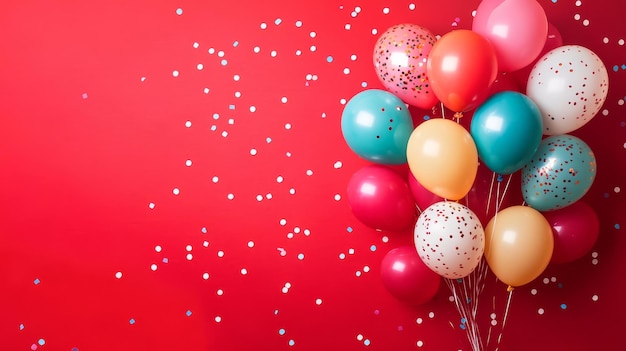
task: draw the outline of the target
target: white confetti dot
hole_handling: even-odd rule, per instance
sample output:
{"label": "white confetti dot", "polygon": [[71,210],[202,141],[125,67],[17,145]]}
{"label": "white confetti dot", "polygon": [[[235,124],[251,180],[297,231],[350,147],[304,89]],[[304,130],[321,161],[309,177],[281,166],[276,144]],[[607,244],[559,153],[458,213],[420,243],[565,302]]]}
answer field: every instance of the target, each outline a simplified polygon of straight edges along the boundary
{"label": "white confetti dot", "polygon": [[537,312],[538,312],[539,315],[543,315],[544,313],[545,312],[543,308],[539,308]]}
{"label": "white confetti dot", "polygon": [[350,30],[351,28],[351,24],[345,24],[344,29],[346,30]]}
{"label": "white confetti dot", "polygon": [[614,189],[613,189],[615,193],[620,193],[621,189],[620,187],[614,187]]}
{"label": "white confetti dot", "polygon": [[584,21],[582,22],[584,26],[588,26],[590,23],[591,22],[587,19],[584,19],[586,20],[582,20]]}
{"label": "white confetti dot", "polygon": [[185,122],[185,126],[188,128],[190,128],[192,126],[192,122],[188,120],[188,121]]}
{"label": "white confetti dot", "polygon": [[213,176],[212,178],[212,182],[214,183],[218,183],[219,179],[219,177],[217,176]]}
{"label": "white confetti dot", "polygon": [[537,289],[531,289],[531,293],[532,295],[536,295],[537,293]]}
{"label": "white confetti dot", "polygon": [[603,43],[607,44],[608,42],[609,44],[609,38],[608,37],[604,37],[603,39]]}
{"label": "white confetti dot", "polygon": [[390,239],[386,236],[383,236],[381,239],[381,240],[383,243],[387,243],[389,240]]}
{"label": "white confetti dot", "polygon": [[434,312],[429,312],[428,317],[432,319],[433,317],[434,319],[435,313]]}
{"label": "white confetti dot", "polygon": [[423,323],[423,319],[420,317],[416,319],[416,323],[418,324],[422,324]]}
{"label": "white confetti dot", "polygon": [[174,188],[172,191],[174,195],[178,195],[180,194],[180,190],[178,188]]}
{"label": "white confetti dot", "polygon": [[322,300],[321,298],[317,298],[315,302],[318,306],[322,304]]}
{"label": "white confetti dot", "polygon": [[345,98],[341,98],[343,99],[340,99],[340,103],[343,105],[345,105],[347,101]]}
{"label": "white confetti dot", "polygon": [[159,253],[162,251],[162,247],[160,245],[156,245],[158,246],[155,246],[155,250],[158,254]]}
{"label": "white confetti dot", "polygon": [[222,137],[227,137],[228,136],[228,132],[226,131],[224,131],[221,133]]}
{"label": "white confetti dot", "polygon": [[414,3],[410,3],[408,7],[410,8],[408,9],[412,11],[415,10],[416,6]]}
{"label": "white confetti dot", "polygon": [[309,35],[311,38],[315,38],[317,34],[315,34],[317,33],[313,31],[309,33]]}
{"label": "white confetti dot", "polygon": [[199,47],[199,43],[198,42],[194,42],[193,44],[193,48],[198,48]]}
{"label": "white confetti dot", "polygon": [[198,63],[200,64],[197,64],[196,68],[198,69],[196,70],[203,70],[204,67],[202,63]]}
{"label": "white confetti dot", "polygon": [[190,167],[192,164],[192,160],[189,159],[185,161],[185,165],[188,167]]}
{"label": "white confetti dot", "polygon": [[155,208],[155,204],[151,202],[151,204],[150,202],[148,206],[150,209],[154,209]]}
{"label": "white confetti dot", "polygon": [[580,16],[581,18],[580,14],[575,14],[574,17],[575,20],[580,20]]}
{"label": "white confetti dot", "polygon": [[597,265],[598,263],[598,259],[592,259],[592,263],[593,265]]}
{"label": "white confetti dot", "polygon": [[311,232],[309,229],[305,229],[303,233],[304,233],[305,236],[309,236],[311,233]]}
{"label": "white confetti dot", "polygon": [[292,239],[294,237],[294,233],[292,232],[290,232],[286,235],[288,239]]}
{"label": "white confetti dot", "polygon": [[605,109],[602,110],[602,115],[605,116],[607,116],[609,114],[609,110]]}
{"label": "white confetti dot", "polygon": [[210,48],[209,48],[207,52],[212,55],[215,53],[215,49],[212,47]]}
{"label": "white confetti dot", "polygon": [[261,49],[260,48],[259,46],[255,46],[253,49],[254,54],[255,53],[259,53]]}
{"label": "white confetti dot", "polygon": [[266,29],[267,28],[267,24],[264,22],[263,21],[260,25],[261,30],[262,29]]}
{"label": "white confetti dot", "polygon": [[364,273],[368,273],[370,271],[370,267],[368,266],[364,266],[363,271]]}
{"label": "white confetti dot", "polygon": [[341,195],[339,194],[335,194],[334,196],[334,200],[336,201],[340,201],[341,199]]}
{"label": "white confetti dot", "polygon": [[376,35],[378,34],[378,30],[375,28],[373,28],[371,32],[373,34],[371,35]]}
{"label": "white confetti dot", "polygon": [[217,252],[217,256],[221,258],[224,257],[225,254],[224,251],[221,250]]}
{"label": "white confetti dot", "polygon": [[340,253],[339,255],[339,259],[344,260],[346,257],[347,256],[343,253]]}
{"label": "white confetti dot", "polygon": [[207,241],[203,241],[203,247],[208,247],[209,246],[209,242]]}
{"label": "white confetti dot", "polygon": [[577,0],[575,3],[576,6],[581,6],[582,5],[582,1],[581,0]]}
{"label": "white confetti dot", "polygon": [[286,294],[287,293],[289,289],[286,287],[284,287],[281,289],[282,293]]}
{"label": "white confetti dot", "polygon": [[156,264],[152,264],[150,267],[150,268],[152,271],[156,271],[158,267],[157,266]]}
{"label": "white confetti dot", "polygon": [[290,194],[293,195],[297,192],[296,191],[294,188],[290,188],[289,191]]}
{"label": "white confetti dot", "polygon": [[144,77],[143,75],[140,79],[141,82],[144,82],[146,79],[145,75]]}
{"label": "white confetti dot", "polygon": [[348,68],[344,68],[343,71],[344,74],[347,75],[350,73],[350,69]]}
{"label": "white confetti dot", "polygon": [[348,254],[353,255],[355,252],[356,251],[352,248],[351,247],[348,251]]}
{"label": "white confetti dot", "polygon": [[220,316],[216,316],[215,319],[216,322],[219,323],[223,320],[222,319]]}
{"label": "white confetti dot", "polygon": [[272,57],[276,57],[277,55],[277,51],[273,50],[270,52],[270,56]]}
{"label": "white confetti dot", "polygon": [[268,200],[272,199],[273,195],[271,193],[267,193],[265,196],[267,200],[268,198]]}
{"label": "white confetti dot", "polygon": [[177,77],[179,76],[179,72],[178,70],[174,70],[172,73],[173,77]]}
{"label": "white confetti dot", "polygon": [[256,196],[256,200],[260,202],[261,201],[263,200],[263,196],[259,194]]}
{"label": "white confetti dot", "polygon": [[496,326],[497,324],[497,320],[491,320],[491,322],[490,322],[492,326]]}
{"label": "white confetti dot", "polygon": [[248,272],[246,268],[242,268],[240,272],[241,272],[242,275],[246,275]]}
{"label": "white confetti dot", "polygon": [[240,75],[236,74],[233,76],[233,80],[235,81],[239,81],[240,79]]}
{"label": "white confetti dot", "polygon": [[253,241],[249,241],[247,244],[247,245],[249,248],[253,248],[255,244]]}
{"label": "white confetti dot", "polygon": [[233,118],[229,118],[228,123],[230,125],[234,125],[234,119]]}
{"label": "white confetti dot", "polygon": [[119,271],[115,273],[115,277],[118,279],[122,278],[122,272],[119,272]]}
{"label": "white confetti dot", "polygon": [[388,7],[384,7],[386,8],[382,8],[384,9],[382,10],[383,14],[388,14],[390,13],[390,9]]}
{"label": "white confetti dot", "polygon": [[276,182],[278,183],[282,183],[284,180],[285,179],[281,176],[279,176],[276,178]]}
{"label": "white confetti dot", "polygon": [[234,93],[235,97],[237,98],[241,97],[241,92],[238,91]]}
{"label": "white confetti dot", "polygon": [[287,97],[283,96],[281,99],[282,104],[283,103],[287,103],[288,100]]}
{"label": "white confetti dot", "polygon": [[292,153],[290,152],[286,152],[286,156],[289,157],[293,156],[292,155]]}
{"label": "white confetti dot", "polygon": [[341,168],[342,166],[342,162],[340,161],[336,161],[334,164],[334,168],[337,169]]}
{"label": "white confetti dot", "polygon": [[599,298],[598,295],[593,295],[591,299],[592,299],[593,302],[598,301]]}
{"label": "white confetti dot", "polygon": [[303,22],[299,20],[295,22],[295,26],[299,28],[300,27],[301,27],[303,23],[301,23]]}
{"label": "white confetti dot", "polygon": [[190,253],[186,255],[186,259],[190,261],[191,260],[193,259],[193,255]]}
{"label": "white confetti dot", "polygon": [[205,87],[203,90],[204,95],[205,94],[208,94],[210,91],[210,89]]}
{"label": "white confetti dot", "polygon": [[625,42],[624,39],[619,39],[618,41],[618,45],[623,46]]}
{"label": "white confetti dot", "polygon": [[182,16],[183,12],[182,8],[177,8],[176,10],[176,14],[180,16],[181,14]]}
{"label": "white confetti dot", "polygon": [[191,252],[193,248],[192,245],[186,245],[186,251],[190,252],[190,250]]}
{"label": "white confetti dot", "polygon": [[309,169],[309,170],[306,171],[306,175],[308,176],[312,176],[313,175],[313,171]]}
{"label": "white confetti dot", "polygon": [[225,56],[225,52],[222,50],[221,50],[217,52],[217,56],[221,58]]}
{"label": "white confetti dot", "polygon": [[363,336],[362,334],[358,334],[356,337],[356,338],[358,341],[362,341],[364,337]]}
{"label": "white confetti dot", "polygon": [[254,113],[256,111],[256,107],[254,106],[250,106],[249,111]]}
{"label": "white confetti dot", "polygon": [[315,52],[317,49],[315,45],[311,45],[313,46],[310,46],[310,50],[311,52]]}
{"label": "white confetti dot", "polygon": [[549,278],[544,278],[543,281],[544,284],[549,284],[550,281]]}
{"label": "white confetti dot", "polygon": [[209,273],[206,272],[202,274],[202,278],[205,280],[208,280],[210,276]]}
{"label": "white confetti dot", "polygon": [[597,258],[598,257],[598,253],[596,252],[592,252],[591,256],[593,257],[591,258]]}
{"label": "white confetti dot", "polygon": [[250,155],[255,156],[253,155],[257,155],[257,150],[255,148],[251,148],[253,149],[250,149]]}
{"label": "white confetti dot", "polygon": [[417,347],[422,347],[424,344],[422,340],[418,340],[416,344]]}

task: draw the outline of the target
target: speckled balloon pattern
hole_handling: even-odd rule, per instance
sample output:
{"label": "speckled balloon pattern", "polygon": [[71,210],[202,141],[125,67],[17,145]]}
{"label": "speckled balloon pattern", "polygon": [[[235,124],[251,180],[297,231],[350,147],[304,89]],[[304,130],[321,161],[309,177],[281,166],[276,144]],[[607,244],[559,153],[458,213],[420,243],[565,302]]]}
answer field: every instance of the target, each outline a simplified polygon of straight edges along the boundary
{"label": "speckled balloon pattern", "polygon": [[541,142],[532,160],[522,170],[522,190],[525,201],[532,207],[540,211],[554,210],[566,207],[579,200],[585,195],[593,183],[596,176],[596,161],[594,153],[584,141],[577,137],[569,135],[549,136]]}

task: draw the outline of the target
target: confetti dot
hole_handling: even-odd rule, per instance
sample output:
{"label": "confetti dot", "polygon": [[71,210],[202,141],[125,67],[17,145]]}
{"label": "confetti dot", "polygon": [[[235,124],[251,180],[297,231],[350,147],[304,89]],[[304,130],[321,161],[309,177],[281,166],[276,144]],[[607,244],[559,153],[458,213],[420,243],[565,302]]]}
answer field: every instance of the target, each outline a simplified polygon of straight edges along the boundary
{"label": "confetti dot", "polygon": [[362,341],[364,337],[363,336],[362,334],[358,334],[356,338],[358,341]]}
{"label": "confetti dot", "polygon": [[34,279],[34,283],[35,285],[39,285],[41,282],[39,278],[35,278],[37,279]]}
{"label": "confetti dot", "polygon": [[422,347],[424,345],[423,341],[419,340],[418,340],[416,344],[417,347]]}
{"label": "confetti dot", "polygon": [[174,195],[179,195],[180,193],[180,192],[179,188],[174,188],[172,191]]}
{"label": "confetti dot", "polygon": [[618,41],[618,45],[623,46],[625,42],[624,39],[619,39]]}
{"label": "confetti dot", "polygon": [[288,343],[290,345],[288,346],[293,346],[295,345],[295,341],[292,339],[290,339]]}
{"label": "confetti dot", "polygon": [[322,304],[322,299],[318,298],[317,298],[315,302],[318,306]]}
{"label": "confetti dot", "polygon": [[278,332],[280,336],[285,335],[286,332],[285,329],[281,328],[281,330],[280,328]]}
{"label": "confetti dot", "polygon": [[365,339],[363,343],[364,343],[365,346],[369,346],[371,343],[369,339]]}
{"label": "confetti dot", "polygon": [[591,299],[592,299],[593,302],[598,301],[599,298],[598,295],[593,295]]}
{"label": "confetti dot", "polygon": [[156,271],[158,267],[156,264],[152,264],[150,267],[150,268],[152,271]]}
{"label": "confetti dot", "polygon": [[339,194],[335,194],[334,196],[334,200],[336,201],[340,201],[341,199],[341,195]]}
{"label": "confetti dot", "polygon": [[247,244],[247,245],[249,248],[253,248],[255,244],[253,241],[249,241]]}
{"label": "confetti dot", "polygon": [[421,318],[417,318],[416,321],[417,324],[421,324],[423,323],[423,319],[420,317]]}
{"label": "confetti dot", "polygon": [[537,312],[538,312],[539,315],[543,315],[544,313],[545,312],[543,308],[539,308]]}
{"label": "confetti dot", "polygon": [[250,150],[250,155],[254,156],[255,155],[257,154],[257,150],[253,148],[253,149]]}
{"label": "confetti dot", "polygon": [[155,208],[155,204],[151,202],[151,203],[148,204],[148,206],[150,209],[154,209]]}
{"label": "confetti dot", "polygon": [[188,167],[190,167],[192,164],[192,160],[189,160],[189,159],[185,161],[185,165]]}
{"label": "confetti dot", "polygon": [[115,273],[115,277],[118,279],[122,278],[122,272],[119,272],[119,271]]}
{"label": "confetti dot", "polygon": [[176,14],[180,16],[181,14],[182,16],[183,12],[182,8],[177,8],[176,10]]}
{"label": "confetti dot", "polygon": [[208,280],[210,276],[209,273],[206,272],[202,274],[202,278],[205,280]]}
{"label": "confetti dot", "polygon": [[223,319],[219,316],[216,316],[215,318],[215,322],[220,323],[222,320]]}
{"label": "confetti dot", "polygon": [[132,325],[136,323],[136,322],[134,318],[131,318],[129,321],[130,324]]}
{"label": "confetti dot", "polygon": [[248,272],[246,268],[242,268],[240,272],[242,275],[247,275]]}
{"label": "confetti dot", "polygon": [[38,340],[38,344],[41,346],[45,345],[45,340],[42,338]]}
{"label": "confetti dot", "polygon": [[172,73],[173,77],[177,77],[179,76],[179,72],[178,70],[174,70]]}
{"label": "confetti dot", "polygon": [[221,258],[224,257],[225,254],[224,251],[221,250],[217,252],[217,256]]}
{"label": "confetti dot", "polygon": [[87,99],[88,98],[88,94],[87,93],[83,93],[82,95],[82,99]]}
{"label": "confetti dot", "polygon": [[225,292],[221,289],[218,289],[216,292],[216,293],[218,296],[222,296],[224,293]]}

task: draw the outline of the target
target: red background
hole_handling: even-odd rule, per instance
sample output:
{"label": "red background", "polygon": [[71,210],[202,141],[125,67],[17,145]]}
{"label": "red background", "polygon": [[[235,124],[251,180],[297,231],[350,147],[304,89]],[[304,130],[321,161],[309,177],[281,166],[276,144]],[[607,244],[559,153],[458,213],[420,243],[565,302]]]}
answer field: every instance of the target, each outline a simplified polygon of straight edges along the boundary
{"label": "red background", "polygon": [[[470,350],[460,319],[444,283],[433,300],[419,307],[406,306],[387,293],[380,280],[379,263],[389,249],[412,242],[412,233],[384,233],[366,227],[354,218],[344,197],[349,176],[367,163],[350,151],[341,135],[340,122],[344,102],[363,89],[380,88],[372,63],[372,49],[379,34],[396,23],[415,23],[441,35],[456,28],[471,28],[472,12],[480,1],[189,1],[4,1],[0,25],[0,350],[21,350],[317,350],[322,347],[334,350]],[[574,134],[585,140],[597,156],[598,177],[584,200],[595,208],[602,224],[599,238],[591,253],[574,262],[550,267],[534,282],[515,290],[505,328],[501,330],[506,293],[504,284],[494,283],[481,295],[481,329],[486,336],[492,319],[497,321],[488,349],[496,349],[495,335],[502,331],[500,350],[572,350],[615,349],[621,343],[626,242],[623,232],[624,139],[626,82],[623,5],[617,1],[540,0],[551,22],[561,32],[565,44],[581,44],[597,53],[609,70],[610,91],[601,113]],[[417,121],[430,111],[411,110]]]}

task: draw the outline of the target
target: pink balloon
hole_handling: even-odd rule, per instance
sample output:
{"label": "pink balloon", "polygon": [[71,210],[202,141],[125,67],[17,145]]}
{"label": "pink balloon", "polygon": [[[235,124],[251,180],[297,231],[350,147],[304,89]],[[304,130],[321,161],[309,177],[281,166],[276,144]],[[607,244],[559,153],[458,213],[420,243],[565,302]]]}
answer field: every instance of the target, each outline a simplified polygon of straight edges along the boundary
{"label": "pink balloon", "polygon": [[384,165],[375,164],[366,166],[355,172],[349,181],[347,187],[347,201],[355,217],[364,224],[375,229],[391,231],[400,231],[408,229],[413,226],[416,220],[416,214],[415,203],[408,185],[404,178],[397,172]]}
{"label": "pink balloon", "polygon": [[422,186],[411,172],[409,172],[408,179],[408,183],[412,193],[414,199],[420,211],[424,210],[433,204],[437,202],[444,201],[444,198],[434,194]]}
{"label": "pink balloon", "polygon": [[437,38],[428,30],[415,24],[399,24],[389,28],[380,36],[375,45],[373,58],[377,76],[386,89],[408,104],[424,109],[430,109],[439,101],[432,91],[426,71],[427,57]]}
{"label": "pink balloon", "polygon": [[386,254],[381,263],[381,276],[384,286],[393,296],[402,301],[415,305],[423,304],[433,299],[439,289],[441,280],[439,275],[426,266],[422,261],[413,246],[402,246],[391,250]]}
{"label": "pink balloon", "polygon": [[546,41],[543,48],[537,58],[530,64],[516,71],[511,73],[517,82],[518,86],[522,87],[522,91],[519,92],[525,93],[526,88],[528,79],[533,68],[536,63],[548,52],[554,49],[563,45],[563,40],[561,35],[559,31],[552,23],[548,23],[548,32],[547,36]]}
{"label": "pink balloon", "polygon": [[579,200],[571,205],[561,209],[545,212],[543,214],[550,224],[552,228],[554,236],[554,248],[551,263],[567,263],[579,259],[589,252],[595,244],[599,235],[599,220],[595,211],[591,206]]}
{"label": "pink balloon", "polygon": [[526,66],[538,57],[545,43],[548,30],[547,16],[542,6],[536,0],[484,0],[478,5],[471,29],[489,40],[495,49],[500,71],[512,72]]}

